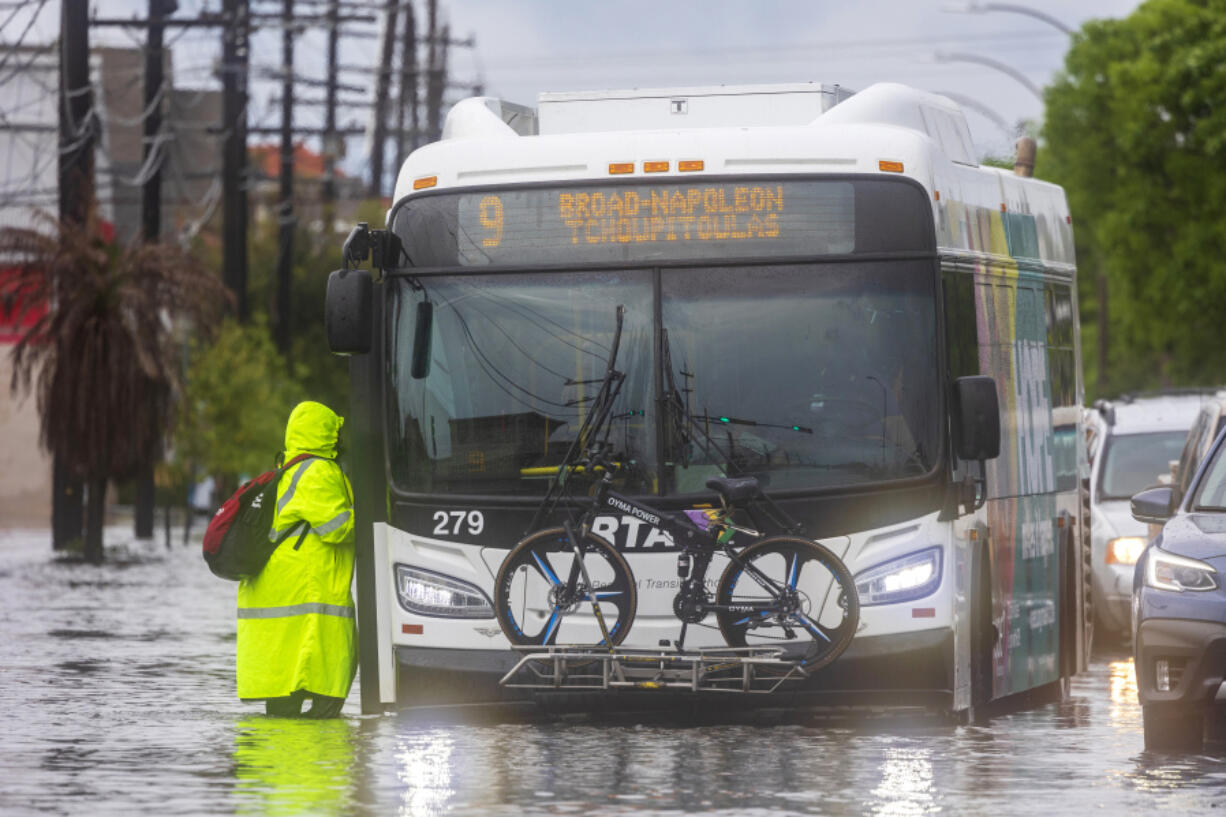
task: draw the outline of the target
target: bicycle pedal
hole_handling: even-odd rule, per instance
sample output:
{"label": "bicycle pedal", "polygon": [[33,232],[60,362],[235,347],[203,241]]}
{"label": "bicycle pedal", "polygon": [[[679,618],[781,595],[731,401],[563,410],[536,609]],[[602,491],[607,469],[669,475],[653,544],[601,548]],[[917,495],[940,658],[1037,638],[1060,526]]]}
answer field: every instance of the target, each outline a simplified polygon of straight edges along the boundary
{"label": "bicycle pedal", "polygon": [[785,637],[790,640],[796,638],[794,630],[785,626],[783,629]]}
{"label": "bicycle pedal", "polygon": [[672,646],[672,642],[668,639],[659,639],[658,644],[659,647],[664,647],[666,648]]}

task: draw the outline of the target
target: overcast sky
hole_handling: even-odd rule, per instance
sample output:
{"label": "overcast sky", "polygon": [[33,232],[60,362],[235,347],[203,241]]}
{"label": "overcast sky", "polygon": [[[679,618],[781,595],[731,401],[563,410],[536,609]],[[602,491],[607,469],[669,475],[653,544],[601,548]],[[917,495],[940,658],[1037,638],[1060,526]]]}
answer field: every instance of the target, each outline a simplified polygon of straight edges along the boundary
{"label": "overcast sky", "polygon": [[[1007,65],[1041,88],[1061,67],[1069,38],[1052,24],[1018,13],[953,13],[942,10],[967,4],[950,0],[759,0],[684,2],[661,0],[622,0],[615,2],[528,0],[452,0],[447,9],[454,33],[476,35],[475,53],[456,53],[456,74],[483,74],[490,94],[530,104],[541,91],[798,81],[814,81],[862,89],[878,81],[904,82],[927,90],[956,94],[993,111],[1007,123],[1041,118],[1042,104],[1027,87],[1002,71],[976,63],[938,61],[938,53],[982,56]],[[1017,4],[1046,13],[1074,29],[1090,18],[1127,16],[1138,4],[1137,0],[1027,0]],[[996,123],[968,107],[968,118],[979,148],[999,152],[1013,146]]]}
{"label": "overcast sky", "polygon": [[[1044,86],[1061,66],[1069,38],[1052,24],[1016,12],[952,13],[944,9],[967,4],[958,0],[703,0],[697,3],[667,0],[439,0],[454,37],[475,36],[475,49],[452,49],[452,78],[461,82],[483,80],[488,94],[531,105],[541,91],[812,81],[862,89],[877,81],[895,81],[950,94],[963,103],[980,152],[1011,155],[1012,141],[994,118],[1011,126],[1020,119],[1041,120],[1041,102],[1025,85],[1001,70],[971,62],[938,60],[939,53],[989,57],[1013,69],[1035,86]],[[216,88],[212,73],[219,35],[211,30],[182,30],[167,37],[175,43],[176,83]],[[1074,29],[1090,18],[1127,16],[1138,4],[1137,0],[1027,0],[1021,5],[1048,14]],[[298,73],[322,78],[325,66],[324,34],[317,30],[304,37],[295,61]],[[252,122],[276,125],[277,109],[268,102],[278,90],[269,83],[255,84]],[[371,64],[378,55],[377,38],[343,40],[343,62]],[[253,65],[273,66],[281,60],[278,33],[260,33],[253,49]],[[96,16],[129,16],[145,12],[148,0],[94,0]],[[54,36],[58,27],[58,2],[42,0],[42,13],[28,38],[43,40]],[[94,43],[139,45],[143,31],[95,30]],[[221,0],[180,0],[180,17],[220,8]],[[1,41],[13,42],[24,28],[28,14],[19,14],[0,31]],[[251,0],[255,9],[273,13],[282,7],[277,0]],[[298,9],[324,9],[323,0],[296,0]],[[419,27],[424,28],[424,0],[417,0]],[[371,78],[354,75],[347,82],[369,84]],[[361,147],[351,143],[349,166]],[[346,118],[364,123],[360,111]],[[302,121],[319,118],[303,110]],[[358,0],[372,6],[383,0]]]}

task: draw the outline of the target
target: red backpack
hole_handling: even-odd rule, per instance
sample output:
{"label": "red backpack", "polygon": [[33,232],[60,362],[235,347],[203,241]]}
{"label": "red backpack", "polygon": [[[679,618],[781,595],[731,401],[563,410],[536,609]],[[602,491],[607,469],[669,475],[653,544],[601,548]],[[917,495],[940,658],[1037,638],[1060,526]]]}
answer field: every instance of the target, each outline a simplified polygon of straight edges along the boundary
{"label": "red backpack", "polygon": [[314,456],[308,453],[303,453],[276,469],[265,472],[244,484],[228,499],[224,502],[209,523],[203,539],[203,556],[210,570],[219,577],[236,581],[257,576],[276,548],[301,527],[300,544],[311,526],[306,522],[293,526],[277,539],[269,539],[274,520],[277,491],[280,476],[291,467]]}

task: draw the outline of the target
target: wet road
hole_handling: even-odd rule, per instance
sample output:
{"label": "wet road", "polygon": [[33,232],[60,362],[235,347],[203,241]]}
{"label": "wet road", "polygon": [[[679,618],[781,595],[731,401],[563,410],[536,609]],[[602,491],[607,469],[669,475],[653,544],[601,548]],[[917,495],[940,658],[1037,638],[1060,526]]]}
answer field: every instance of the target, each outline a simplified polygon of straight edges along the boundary
{"label": "wet road", "polygon": [[1075,680],[1070,701],[994,720],[989,727],[954,727],[924,717],[874,717],[791,726],[619,726],[572,723],[477,725],[430,723],[402,715],[360,717],[355,689],[339,722],[303,722],[269,719],[233,698],[234,586],[209,576],[194,548],[115,553],[116,562],[99,568],[53,561],[44,532],[0,532],[0,815],[50,814],[491,815],[550,814],[859,815],[987,814],[1001,815],[1189,813],[1226,805],[1226,746],[1195,756],[1144,754],[1130,658],[1122,655],[1097,659],[1091,671]]}

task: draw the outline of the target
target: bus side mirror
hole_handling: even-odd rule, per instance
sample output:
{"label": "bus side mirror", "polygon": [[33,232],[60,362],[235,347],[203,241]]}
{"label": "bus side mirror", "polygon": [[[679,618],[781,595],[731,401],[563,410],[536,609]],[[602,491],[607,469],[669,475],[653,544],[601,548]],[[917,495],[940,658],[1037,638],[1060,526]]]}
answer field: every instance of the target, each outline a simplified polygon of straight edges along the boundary
{"label": "bus side mirror", "polygon": [[325,325],[329,348],[333,353],[343,355],[369,353],[371,346],[371,328],[373,312],[373,285],[370,272],[365,269],[336,270],[330,274],[327,286],[325,302]]}
{"label": "bus side mirror", "polygon": [[428,376],[430,368],[433,315],[433,304],[427,300],[417,303],[417,311],[410,374],[413,379],[422,379]]}
{"label": "bus side mirror", "polygon": [[953,430],[956,456],[963,461],[982,461],[998,457],[1000,452],[1000,420],[999,403],[994,379],[988,376],[967,376],[958,378],[954,382],[952,431]]}

